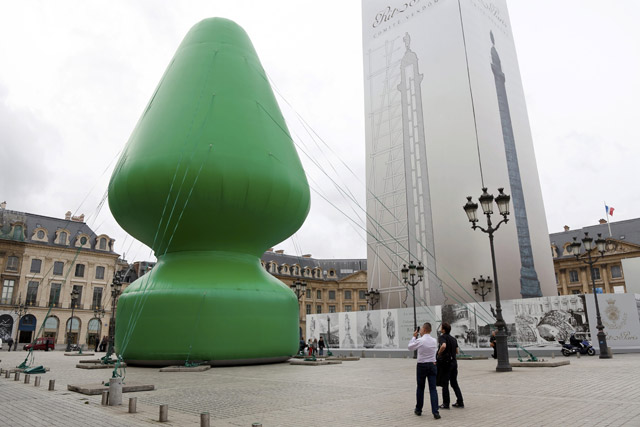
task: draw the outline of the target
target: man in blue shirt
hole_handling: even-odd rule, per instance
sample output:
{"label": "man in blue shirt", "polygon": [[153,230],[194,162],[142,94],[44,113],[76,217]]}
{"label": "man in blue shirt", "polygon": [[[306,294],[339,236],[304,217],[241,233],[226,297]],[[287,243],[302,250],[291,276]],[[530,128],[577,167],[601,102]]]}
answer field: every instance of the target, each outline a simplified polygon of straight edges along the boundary
{"label": "man in blue shirt", "polygon": [[436,386],[436,377],[437,373],[436,362],[437,341],[429,335],[432,329],[431,324],[427,322],[423,324],[419,331],[415,331],[411,340],[408,345],[408,350],[417,350],[417,377],[416,406],[414,412],[417,415],[421,415],[424,402],[424,393],[426,380],[428,381],[432,413],[435,419],[440,419]]}

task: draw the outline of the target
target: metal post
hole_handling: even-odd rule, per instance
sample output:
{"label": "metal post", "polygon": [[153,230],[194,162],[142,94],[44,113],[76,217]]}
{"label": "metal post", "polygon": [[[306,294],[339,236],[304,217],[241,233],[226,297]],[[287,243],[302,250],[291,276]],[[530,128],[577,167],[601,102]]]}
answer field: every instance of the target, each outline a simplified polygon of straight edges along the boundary
{"label": "metal post", "polygon": [[592,285],[596,310],[597,323],[596,328],[598,329],[597,338],[598,336],[599,349],[600,353],[598,358],[611,358],[612,356],[609,352],[606,339],[606,335],[603,330],[604,330],[604,326],[602,323],[599,307],[595,281],[593,269],[593,264],[598,260],[592,261],[591,251],[587,251],[588,255],[588,263],[590,268],[590,272],[592,281]]}
{"label": "metal post", "polygon": [[30,382],[30,376],[29,374],[25,374],[24,380],[24,384],[29,384]]}
{"label": "metal post", "polygon": [[208,412],[204,412],[200,414],[200,427],[210,427],[210,413]]}
{"label": "metal post", "polygon": [[6,379],[10,378],[10,372],[11,371],[7,370],[5,372],[5,378],[8,378]]}
{"label": "metal post", "polygon": [[118,406],[122,404],[122,377],[116,377],[109,380],[109,406]]}
{"label": "metal post", "polygon": [[129,405],[128,412],[131,413],[136,413],[137,411],[137,397],[133,397],[129,398]]}
{"label": "metal post", "polygon": [[107,406],[109,401],[109,391],[105,390],[106,391],[102,391],[101,398],[101,405],[103,406]]}
{"label": "metal post", "polygon": [[168,404],[164,404],[159,406],[159,422],[167,422],[168,420]]}
{"label": "metal post", "polygon": [[19,381],[20,379],[20,372],[15,372],[14,379],[14,381]]}
{"label": "metal post", "polygon": [[35,387],[39,387],[41,382],[41,378],[40,376],[36,376],[35,379],[34,385]]}
{"label": "metal post", "polygon": [[506,323],[503,318],[500,300],[499,288],[499,284],[496,265],[495,252],[493,240],[493,231],[489,213],[487,215],[487,219],[489,234],[490,245],[493,269],[496,300],[496,321],[495,325],[498,329],[496,336],[496,344],[498,361],[496,371],[501,372],[509,372],[513,370],[509,362],[509,356],[508,351]]}
{"label": "metal post", "polygon": [[55,381],[54,379],[50,379],[49,382],[48,391],[54,391],[55,389]]}

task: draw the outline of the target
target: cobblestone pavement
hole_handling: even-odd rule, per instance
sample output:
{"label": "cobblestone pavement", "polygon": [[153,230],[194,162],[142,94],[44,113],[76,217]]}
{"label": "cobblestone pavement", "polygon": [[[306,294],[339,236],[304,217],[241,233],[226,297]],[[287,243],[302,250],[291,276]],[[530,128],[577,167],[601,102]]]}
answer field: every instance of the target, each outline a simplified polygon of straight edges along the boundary
{"label": "cobblestone pavement", "polygon": [[[415,426],[436,423],[443,426],[548,426],[571,425],[610,426],[640,426],[640,354],[615,355],[613,359],[603,360],[593,357],[571,358],[571,365],[554,368],[516,368],[510,373],[496,373],[494,360],[459,361],[459,380],[465,400],[465,409],[441,410],[442,419],[434,420],[427,410],[420,418],[413,414],[415,399],[415,361],[410,359],[374,358],[328,366],[293,366],[286,364],[216,368],[203,372],[181,373],[160,373],[157,368],[127,368],[125,381],[155,384],[156,391],[125,394],[121,407],[102,407],[99,396],[87,396],[67,391],[67,384],[89,384],[108,380],[112,370],[85,370],[74,368],[80,357],[64,356],[62,352],[37,352],[34,364],[49,367],[52,371],[42,375],[42,385],[38,388],[30,385],[0,376],[0,426],[147,426],[158,423],[158,404],[169,404],[169,422],[162,425],[183,426],[198,426],[201,412],[210,412],[212,426],[250,426],[257,421],[265,426]],[[1,368],[14,367],[24,360],[26,353],[1,351]],[[127,398],[138,396],[138,414],[127,414]],[[48,379],[56,379],[56,391],[47,391]]]}

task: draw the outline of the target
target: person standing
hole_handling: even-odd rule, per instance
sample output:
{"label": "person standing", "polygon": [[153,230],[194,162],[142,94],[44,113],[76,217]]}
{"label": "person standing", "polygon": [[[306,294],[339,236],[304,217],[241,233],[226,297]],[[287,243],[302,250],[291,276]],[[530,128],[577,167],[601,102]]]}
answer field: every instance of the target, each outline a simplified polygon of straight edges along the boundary
{"label": "person standing", "polygon": [[322,356],[324,351],[325,345],[323,338],[324,337],[320,337],[319,342],[318,340],[319,355]]}
{"label": "person standing", "polygon": [[317,339],[314,338],[312,346],[313,347],[312,354],[314,356],[316,356],[318,347],[318,343]]}
{"label": "person standing", "polygon": [[494,329],[492,332],[490,339],[490,345],[493,349],[493,352],[492,357],[495,359],[497,359],[497,354],[496,337],[497,329]]}
{"label": "person standing", "polygon": [[443,404],[439,407],[442,409],[449,409],[450,405],[449,382],[454,392],[457,400],[452,406],[458,408],[464,408],[463,398],[457,380],[458,371],[456,355],[460,352],[456,338],[450,335],[451,327],[449,323],[443,322],[441,328],[441,334],[439,340],[440,347],[437,355],[438,379],[437,384],[442,387],[442,396]]}
{"label": "person standing", "polygon": [[413,351],[417,349],[417,359],[416,378],[417,382],[416,397],[416,406],[413,412],[420,417],[424,402],[425,383],[428,382],[430,396],[430,400],[432,413],[435,419],[440,419],[438,404],[438,397],[436,387],[436,377],[437,373],[436,358],[437,343],[435,339],[429,335],[432,328],[429,322],[423,324],[421,328],[414,331],[413,336],[408,345],[408,349]]}
{"label": "person standing", "polygon": [[13,345],[13,338],[11,337],[10,336],[7,340],[8,347],[8,351],[10,352]]}

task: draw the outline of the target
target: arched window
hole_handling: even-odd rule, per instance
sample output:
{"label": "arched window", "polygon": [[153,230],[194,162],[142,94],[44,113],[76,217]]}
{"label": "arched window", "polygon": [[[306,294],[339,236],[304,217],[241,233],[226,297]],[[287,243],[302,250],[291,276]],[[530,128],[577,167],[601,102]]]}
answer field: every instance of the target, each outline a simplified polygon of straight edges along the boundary
{"label": "arched window", "polygon": [[73,333],[78,333],[80,329],[80,322],[79,318],[75,317],[72,318],[71,318],[67,321],[66,330],[69,331],[69,330]]}

